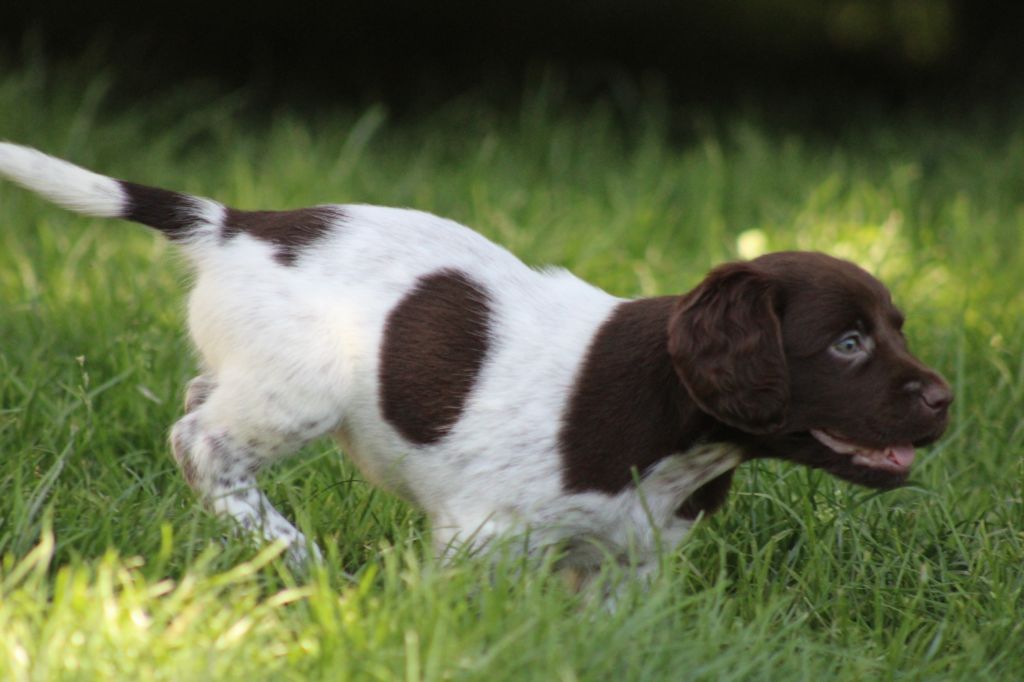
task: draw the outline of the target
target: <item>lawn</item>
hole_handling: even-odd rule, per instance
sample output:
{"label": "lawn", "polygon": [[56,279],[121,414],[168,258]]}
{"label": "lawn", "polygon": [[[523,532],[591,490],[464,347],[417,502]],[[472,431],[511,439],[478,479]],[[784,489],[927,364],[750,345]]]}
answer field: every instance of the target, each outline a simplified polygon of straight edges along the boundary
{"label": "lawn", "polygon": [[510,108],[471,95],[413,115],[391,115],[384,107],[259,111],[240,95],[182,89],[137,102],[108,98],[106,79],[40,67],[0,72],[0,134],[119,177],[215,197],[240,208],[281,208],[336,201],[417,207],[467,223],[532,263],[561,265],[619,296],[685,292],[715,263],[777,249],[817,249],[853,259],[885,280],[908,315],[907,335],[918,354],[952,380],[957,396],[947,437],[919,456],[912,485],[883,495],[779,462],[745,465],[724,511],[700,524],[682,547],[664,556],[665,577],[646,594],[631,594],[614,613],[572,593],[550,566],[466,557],[442,568],[431,559],[429,531],[417,510],[366,485],[329,442],[318,444],[261,477],[272,499],[327,551],[324,567],[294,577],[274,551],[233,538],[230,527],[198,506],[170,458],[165,436],[195,365],[182,324],[188,273],[167,242],[138,225],[74,216],[8,184],[0,185],[0,680],[219,680],[223,679],[440,680],[1018,679],[1024,654],[1024,104],[982,109],[955,122],[921,111],[884,115],[873,108],[827,128],[809,129],[749,110],[730,114],[684,109],[643,91],[588,103],[566,101],[557,78],[540,79]]}

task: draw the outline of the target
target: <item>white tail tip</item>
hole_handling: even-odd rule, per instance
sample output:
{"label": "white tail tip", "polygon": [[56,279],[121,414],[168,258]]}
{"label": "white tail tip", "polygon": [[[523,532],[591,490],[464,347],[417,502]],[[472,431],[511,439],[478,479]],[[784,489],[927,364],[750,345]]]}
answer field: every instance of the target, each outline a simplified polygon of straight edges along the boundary
{"label": "white tail tip", "polygon": [[10,143],[0,142],[0,174],[18,184],[43,196],[61,206],[75,212],[102,217],[123,217],[126,205],[126,196],[119,181],[87,170],[34,149]]}

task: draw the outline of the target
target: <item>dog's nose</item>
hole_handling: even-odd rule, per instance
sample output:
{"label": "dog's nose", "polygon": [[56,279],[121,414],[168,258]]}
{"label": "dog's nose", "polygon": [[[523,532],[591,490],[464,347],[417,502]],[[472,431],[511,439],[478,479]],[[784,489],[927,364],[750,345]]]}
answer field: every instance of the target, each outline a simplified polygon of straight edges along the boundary
{"label": "dog's nose", "polygon": [[922,400],[932,409],[938,411],[946,409],[951,403],[954,397],[950,387],[943,381],[930,383],[926,385],[922,393]]}
{"label": "dog's nose", "polygon": [[924,382],[916,381],[909,382],[905,387],[909,392],[918,393],[923,403],[932,411],[939,413],[947,409],[953,400],[953,395],[950,387],[943,379],[932,379]]}

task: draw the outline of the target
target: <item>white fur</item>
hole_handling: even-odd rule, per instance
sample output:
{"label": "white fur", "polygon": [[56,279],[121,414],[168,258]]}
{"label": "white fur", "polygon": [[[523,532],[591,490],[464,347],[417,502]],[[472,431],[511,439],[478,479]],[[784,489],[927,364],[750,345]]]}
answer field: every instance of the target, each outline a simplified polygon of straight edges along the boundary
{"label": "white fur", "polygon": [[[469,228],[419,211],[344,205],[344,222],[304,251],[291,267],[274,261],[274,246],[243,233],[229,240],[194,240],[187,249],[198,271],[189,306],[189,327],[203,364],[201,377],[189,387],[189,412],[171,431],[175,454],[193,484],[214,507],[267,538],[287,541],[295,558],[303,558],[307,543],[256,488],[254,470],[272,459],[288,455],[311,440],[330,433],[369,480],[417,504],[430,518],[440,554],[469,541],[477,547],[496,537],[523,533],[532,549],[565,543],[571,550],[566,563],[590,570],[608,553],[624,558],[632,551],[642,564],[651,564],[659,542],[670,546],[680,541],[691,525],[674,512],[696,488],[739,464],[739,452],[724,445],[703,446],[659,462],[638,485],[613,495],[597,492],[569,493],[563,488],[558,432],[572,386],[596,331],[620,300],[559,269],[536,271]],[[458,269],[488,291],[491,303],[491,340],[484,364],[462,413],[449,434],[436,444],[418,447],[404,439],[381,415],[378,379],[379,356],[387,315],[421,278],[442,269]],[[70,208],[98,215],[120,214],[118,183],[32,151],[0,144],[0,172]],[[202,233],[215,234],[223,212],[206,200]]]}
{"label": "white fur", "polygon": [[110,178],[97,174],[30,148],[8,143],[0,143],[0,172],[15,182],[44,196],[55,203],[70,210],[99,217],[116,217],[120,215],[124,202],[124,194],[118,182]]}

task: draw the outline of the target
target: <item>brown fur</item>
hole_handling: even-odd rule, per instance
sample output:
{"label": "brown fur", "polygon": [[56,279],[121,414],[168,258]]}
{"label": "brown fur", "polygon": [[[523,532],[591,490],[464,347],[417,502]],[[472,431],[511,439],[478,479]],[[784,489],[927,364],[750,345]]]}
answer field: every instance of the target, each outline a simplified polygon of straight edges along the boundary
{"label": "brown fur", "polygon": [[484,360],[489,344],[490,301],[487,292],[461,272],[446,270],[422,278],[414,289],[392,310],[387,319],[379,369],[380,403],[383,417],[410,442],[422,445],[438,442],[458,420]]}
{"label": "brown fur", "polygon": [[124,215],[125,219],[141,223],[160,230],[172,241],[179,240],[187,236],[196,222],[192,213],[195,203],[192,197],[172,191],[147,186],[125,181],[119,181],[128,199]]}
{"label": "brown fur", "polygon": [[[851,456],[834,452],[810,436],[810,429],[824,429],[869,448],[912,444],[920,447],[936,440],[945,430],[952,394],[945,380],[910,354],[901,331],[903,317],[880,282],[854,264],[817,253],[784,252],[715,268],[699,286],[684,296],[638,300],[620,305],[594,338],[563,417],[561,440],[566,490],[614,493],[630,483],[632,470],[641,474],[664,456],[683,453],[699,443],[724,442],[742,445],[747,458],[776,457],[825,470],[841,478],[872,487],[889,488],[904,484],[907,475],[853,463]],[[709,482],[684,502],[677,513],[688,518],[716,509],[726,498],[732,473]],[[829,350],[843,334],[855,329],[870,337],[873,347],[865,362],[850,363]]]}
{"label": "brown fur", "polygon": [[[282,265],[292,266],[302,250],[324,236],[339,221],[344,219],[344,212],[336,206],[319,206],[292,210],[276,211],[246,211],[225,207],[221,236],[225,241],[243,233],[276,246],[275,260]],[[196,226],[197,199],[184,194],[125,181],[119,181],[127,197],[127,204],[123,217],[158,229],[172,240],[179,241],[188,238]]]}
{"label": "brown fur", "polygon": [[634,470],[642,472],[655,462],[673,453],[683,451],[713,422],[693,407],[669,360],[666,331],[669,314],[676,302],[676,297],[662,297],[627,302],[619,305],[595,336],[571,396],[560,434],[560,444],[565,465],[564,486],[571,491],[596,490],[613,494],[631,482]]}
{"label": "brown fur", "polygon": [[244,211],[228,208],[225,213],[222,235],[227,240],[238,234],[244,232],[256,238],[273,244],[279,247],[274,258],[283,265],[292,265],[302,249],[324,236],[344,215],[340,208],[328,206],[315,207],[281,211]]}

